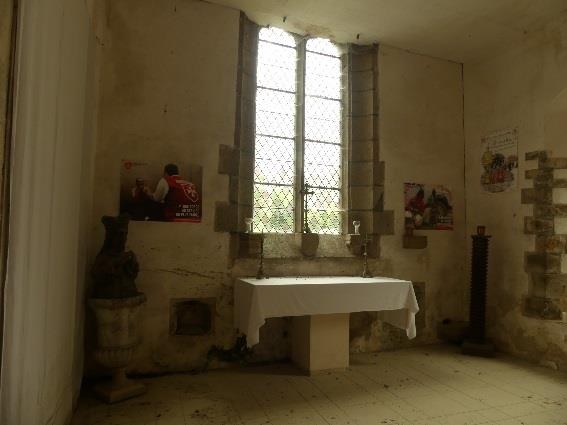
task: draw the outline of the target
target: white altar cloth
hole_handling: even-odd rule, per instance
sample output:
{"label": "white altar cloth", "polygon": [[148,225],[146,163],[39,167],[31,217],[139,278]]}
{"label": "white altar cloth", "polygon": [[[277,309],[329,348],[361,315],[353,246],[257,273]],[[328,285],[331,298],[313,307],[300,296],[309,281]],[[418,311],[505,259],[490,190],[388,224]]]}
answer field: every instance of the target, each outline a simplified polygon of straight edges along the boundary
{"label": "white altar cloth", "polygon": [[407,337],[411,339],[416,336],[415,315],[419,310],[412,283],[408,281],[382,277],[369,278],[355,277],[278,277],[258,280],[253,278],[236,280],[234,290],[234,305],[235,327],[247,335],[247,345],[251,347],[259,342],[259,330],[267,318],[277,317],[315,315],[369,311],[379,311],[379,318],[399,328],[406,330]]}

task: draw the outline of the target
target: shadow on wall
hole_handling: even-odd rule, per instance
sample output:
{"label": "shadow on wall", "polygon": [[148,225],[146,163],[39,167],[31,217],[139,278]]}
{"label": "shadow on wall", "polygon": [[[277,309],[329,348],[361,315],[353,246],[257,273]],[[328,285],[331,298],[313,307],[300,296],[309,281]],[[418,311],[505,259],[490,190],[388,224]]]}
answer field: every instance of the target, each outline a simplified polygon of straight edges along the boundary
{"label": "shadow on wall", "polygon": [[545,150],[552,151],[554,157],[560,157],[567,156],[567,88],[562,90],[559,95],[555,97],[546,110],[544,125],[545,138],[544,142]]}

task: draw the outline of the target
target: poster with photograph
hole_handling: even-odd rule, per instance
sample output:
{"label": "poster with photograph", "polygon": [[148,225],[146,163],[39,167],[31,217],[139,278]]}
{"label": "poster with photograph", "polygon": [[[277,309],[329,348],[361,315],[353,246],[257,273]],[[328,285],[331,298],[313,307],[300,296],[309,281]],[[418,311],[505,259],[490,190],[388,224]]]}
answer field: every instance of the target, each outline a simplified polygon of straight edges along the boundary
{"label": "poster with photograph", "polygon": [[441,185],[434,185],[414,183],[404,183],[405,212],[406,220],[410,222],[416,230],[453,230],[453,212],[452,199],[450,190]]}
{"label": "poster with photograph", "polygon": [[186,222],[200,223],[202,216],[202,166],[175,162],[161,161],[153,161],[149,162],[130,160],[122,160],[120,178],[120,212],[129,214],[133,220],[144,221]]}
{"label": "poster with photograph", "polygon": [[481,143],[481,186],[485,192],[495,193],[508,191],[516,188],[518,179],[518,128],[498,131],[482,138]]}

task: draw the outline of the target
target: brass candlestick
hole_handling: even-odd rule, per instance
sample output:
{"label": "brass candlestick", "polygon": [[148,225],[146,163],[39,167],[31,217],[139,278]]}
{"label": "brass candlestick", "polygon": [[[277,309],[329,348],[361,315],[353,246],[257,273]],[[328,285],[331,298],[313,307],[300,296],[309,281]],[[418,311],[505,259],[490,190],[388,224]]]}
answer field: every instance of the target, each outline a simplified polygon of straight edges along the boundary
{"label": "brass candlestick", "polygon": [[267,278],[264,273],[263,263],[264,257],[264,241],[265,237],[263,231],[260,238],[260,250],[259,265],[256,277],[258,280]]}
{"label": "brass candlestick", "polygon": [[372,276],[368,269],[368,250],[367,248],[370,241],[370,239],[366,233],[365,236],[363,247],[363,266],[362,277],[365,278],[371,278]]}

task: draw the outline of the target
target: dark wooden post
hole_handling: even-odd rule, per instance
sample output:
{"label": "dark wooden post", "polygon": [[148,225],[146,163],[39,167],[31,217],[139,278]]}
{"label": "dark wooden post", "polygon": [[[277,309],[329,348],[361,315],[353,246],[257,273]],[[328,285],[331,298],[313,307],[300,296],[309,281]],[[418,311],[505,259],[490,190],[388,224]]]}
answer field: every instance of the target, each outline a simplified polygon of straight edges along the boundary
{"label": "dark wooden post", "polygon": [[472,236],[473,241],[471,271],[469,326],[469,331],[468,336],[462,347],[463,353],[473,355],[489,357],[494,355],[494,347],[486,338],[486,306],[487,284],[488,258],[488,252],[490,237],[484,234],[484,227],[478,226],[477,234]]}

